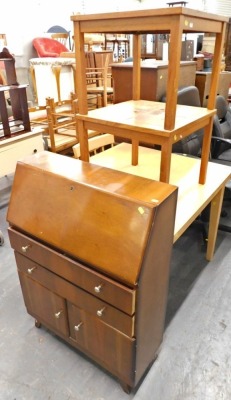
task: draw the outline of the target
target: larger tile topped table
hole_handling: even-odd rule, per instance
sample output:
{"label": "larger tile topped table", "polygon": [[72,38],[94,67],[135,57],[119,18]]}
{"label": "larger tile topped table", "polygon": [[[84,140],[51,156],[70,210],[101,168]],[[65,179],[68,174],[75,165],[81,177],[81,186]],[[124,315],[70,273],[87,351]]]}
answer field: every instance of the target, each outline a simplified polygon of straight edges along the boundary
{"label": "larger tile topped table", "polygon": [[[200,167],[200,160],[195,158],[176,154],[172,154],[172,162],[170,174],[170,184],[178,186],[178,197],[176,214],[174,232],[174,242],[181,236],[190,225],[200,214],[207,205],[211,203],[206,259],[210,260],[213,258],[215,247],[221,208],[222,204],[225,185],[231,178],[231,168],[227,166],[211,162],[208,163],[208,170],[206,182],[204,185],[199,184],[197,179]],[[147,178],[158,179],[160,159],[161,155],[160,151],[144,147],[139,147],[140,157],[140,163],[136,166],[132,166],[129,159],[130,157],[131,145],[127,143],[121,143],[108,150],[91,157],[90,161],[91,163]]]}

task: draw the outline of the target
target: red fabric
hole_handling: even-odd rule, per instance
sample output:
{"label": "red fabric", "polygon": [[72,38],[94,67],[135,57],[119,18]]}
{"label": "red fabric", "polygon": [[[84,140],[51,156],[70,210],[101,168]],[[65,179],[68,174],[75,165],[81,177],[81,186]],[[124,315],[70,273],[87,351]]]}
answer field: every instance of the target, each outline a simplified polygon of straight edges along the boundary
{"label": "red fabric", "polygon": [[49,38],[44,37],[40,37],[38,38],[34,38],[32,42],[35,49],[38,55],[38,57],[59,57],[61,52],[68,52],[69,50],[61,43],[57,40]]}

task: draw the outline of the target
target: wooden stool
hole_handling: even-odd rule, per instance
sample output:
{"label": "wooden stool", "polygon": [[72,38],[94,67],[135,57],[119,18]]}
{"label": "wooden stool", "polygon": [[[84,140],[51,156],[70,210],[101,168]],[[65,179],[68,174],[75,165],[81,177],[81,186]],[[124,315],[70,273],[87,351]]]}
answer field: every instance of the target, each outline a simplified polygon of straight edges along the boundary
{"label": "wooden stool", "polygon": [[168,7],[173,7],[175,5],[180,5],[184,7],[189,2],[185,1],[177,1],[179,2],[174,2],[166,3],[170,6]]}

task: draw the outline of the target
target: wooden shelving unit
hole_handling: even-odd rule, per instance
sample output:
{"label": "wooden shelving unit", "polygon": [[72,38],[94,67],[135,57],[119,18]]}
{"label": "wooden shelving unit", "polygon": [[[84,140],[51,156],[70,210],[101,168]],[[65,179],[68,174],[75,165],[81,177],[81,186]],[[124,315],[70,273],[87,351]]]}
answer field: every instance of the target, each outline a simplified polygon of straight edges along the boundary
{"label": "wooden shelving unit", "polygon": [[[192,133],[195,129],[204,128],[204,137],[199,182],[205,183],[210,148],[211,132],[215,103],[225,31],[228,18],[183,7],[171,7],[158,9],[87,15],[75,15],[71,16],[74,26],[75,51],[77,63],[76,76],[77,88],[79,95],[79,129],[82,160],[89,161],[89,156],[86,129],[100,130],[104,128],[106,132],[119,134],[123,137],[128,137],[132,139],[132,164],[136,165],[138,161],[138,147],[139,141],[149,140],[149,142],[161,145],[161,157],[160,180],[168,183],[169,180],[172,144],[183,137]],[[105,107],[102,111],[96,110],[88,112],[85,79],[84,36],[88,32],[133,34],[133,99],[130,103],[129,113],[125,119],[122,104]],[[206,111],[202,117],[200,108],[191,121],[184,116],[191,112],[186,105],[184,111],[179,112],[177,104],[177,92],[182,44],[182,33],[198,33],[200,32],[211,33],[215,34],[216,39],[209,100]],[[140,100],[140,85],[141,35],[145,33],[165,33],[170,35],[169,62],[169,70],[167,82],[167,92],[166,107],[161,103],[153,102],[154,112],[153,119],[155,127],[151,125],[148,129],[143,124],[146,120],[145,116],[147,108],[150,117],[152,105],[148,102],[136,103]],[[118,119],[118,110],[120,114],[122,123]],[[124,102],[126,111],[128,105]]]}
{"label": "wooden shelving unit", "polygon": [[[28,85],[26,84],[19,84],[17,80],[16,72],[15,67],[15,61],[14,57],[10,54],[6,47],[0,53],[0,63],[2,63],[4,67],[5,73],[6,84],[0,85],[0,140],[3,139],[8,138],[17,134],[29,132],[31,130],[30,126],[30,122],[28,110],[26,89]],[[12,114],[12,118],[9,118],[8,114],[6,98],[6,93],[9,92],[9,97],[11,108]]]}

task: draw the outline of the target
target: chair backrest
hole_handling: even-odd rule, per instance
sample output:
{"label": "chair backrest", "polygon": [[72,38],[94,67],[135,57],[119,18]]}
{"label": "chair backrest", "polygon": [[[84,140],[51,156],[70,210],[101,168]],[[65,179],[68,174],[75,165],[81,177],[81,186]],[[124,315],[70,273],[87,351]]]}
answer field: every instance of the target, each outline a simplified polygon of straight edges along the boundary
{"label": "chair backrest", "polygon": [[[201,153],[202,144],[204,131],[203,129],[199,129],[198,131],[194,132],[185,138],[173,144],[172,151],[175,153],[186,154],[198,157],[200,157]],[[177,97],[177,104],[197,107],[201,107],[199,92],[198,88],[195,86],[187,86],[179,89]],[[162,101],[166,102],[166,96],[162,97]]]}
{"label": "chair backrest", "polygon": [[[227,101],[223,96],[219,95],[218,95],[216,99],[216,106],[217,112],[215,116],[214,117],[213,125],[212,136],[217,137],[223,139],[231,139],[231,110]],[[217,159],[221,154],[227,150],[229,150],[231,147],[230,143],[226,143],[221,141],[221,142],[215,144],[212,148],[212,158],[213,158]]]}
{"label": "chair backrest", "polygon": [[51,38],[43,37],[36,37],[38,38],[34,38],[32,42],[35,49],[38,55],[38,57],[59,57],[62,52],[69,52],[68,48],[57,40]]}
{"label": "chair backrest", "polygon": [[[48,30],[47,33],[59,33],[57,34],[63,33],[68,34],[68,45],[68,46],[71,51],[71,36],[70,31],[66,30],[64,27],[57,25],[53,25],[55,26],[51,26]],[[67,48],[67,42],[65,43],[64,43]]]}
{"label": "chair backrest", "polygon": [[70,46],[69,45],[68,40],[69,42],[69,33],[52,33],[51,36],[51,38],[57,40],[61,43],[66,47]]}
{"label": "chair backrest", "polygon": [[71,99],[59,102],[55,102],[53,98],[46,98],[46,107],[48,126],[48,147],[52,152],[65,154],[66,153],[72,151],[72,146],[79,141],[78,137],[77,124],[76,114],[78,113],[78,104],[77,100],[73,94]]}
{"label": "chair backrest", "polygon": [[[111,58],[111,52],[106,52],[105,54],[101,54],[100,58],[98,58],[97,63],[102,67],[96,67],[96,62],[97,52],[92,52],[93,58],[94,67],[86,67],[86,81],[87,85],[91,84],[87,89],[87,94],[97,94],[101,96],[102,104],[103,106],[107,106],[107,96],[113,94],[113,87],[109,84],[109,80],[111,80],[109,72],[109,65]],[[89,63],[87,60],[87,66]]]}
{"label": "chair backrest", "polygon": [[109,50],[104,50],[100,51],[96,51],[92,53],[94,53],[95,67],[97,68],[101,68],[105,66],[105,62],[106,63],[108,64],[107,66],[109,67],[109,63],[110,64],[113,63],[113,51]]}

